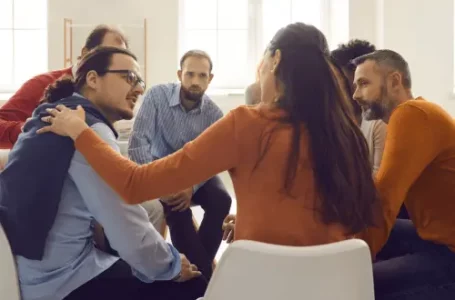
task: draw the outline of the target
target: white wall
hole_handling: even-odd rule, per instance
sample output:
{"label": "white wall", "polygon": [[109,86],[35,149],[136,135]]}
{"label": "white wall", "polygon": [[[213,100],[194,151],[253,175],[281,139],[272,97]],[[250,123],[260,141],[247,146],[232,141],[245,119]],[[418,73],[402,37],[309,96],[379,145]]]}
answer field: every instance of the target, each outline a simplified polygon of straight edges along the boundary
{"label": "white wall", "polygon": [[[454,5],[452,0],[350,0],[350,37],[368,39],[379,47],[391,48],[402,54],[409,62],[413,79],[415,95],[421,95],[444,106],[451,114],[455,115],[455,101],[452,95],[453,88],[454,42]],[[175,80],[178,48],[178,0],[137,0],[133,1],[121,0],[89,0],[71,1],[49,0],[49,69],[63,68],[63,18],[71,18],[75,23],[96,25],[101,23],[118,24],[140,24],[145,17],[148,22],[147,85]],[[243,96],[213,96],[226,112],[243,103]],[[128,31],[130,40],[136,44],[143,40],[142,31],[132,29]],[[75,42],[82,43],[86,31],[75,28]],[[76,55],[82,45],[72,45]]]}
{"label": "white wall", "polygon": [[143,32],[141,28],[129,28],[127,24],[142,24],[144,17],[148,21],[147,42],[148,53],[147,58],[147,77],[148,85],[175,79],[177,62],[178,10],[178,0],[136,0],[132,1],[122,0],[88,0],[72,1],[48,0],[49,32],[48,36],[49,46],[49,69],[57,69],[63,67],[64,36],[63,23],[64,18],[72,19],[75,24],[86,24],[92,26],[85,28],[77,28],[73,30],[75,37],[74,39],[79,41],[80,45],[73,45],[74,56],[78,55],[85,37],[78,33],[87,32],[97,24],[123,24],[132,43],[142,46]]}
{"label": "white wall", "polygon": [[350,36],[368,39],[379,47],[395,50],[404,56],[410,66],[412,76],[414,96],[422,96],[441,105],[455,117],[455,98],[453,97],[454,77],[454,0],[439,0],[435,1],[423,0],[351,0],[350,17]]}

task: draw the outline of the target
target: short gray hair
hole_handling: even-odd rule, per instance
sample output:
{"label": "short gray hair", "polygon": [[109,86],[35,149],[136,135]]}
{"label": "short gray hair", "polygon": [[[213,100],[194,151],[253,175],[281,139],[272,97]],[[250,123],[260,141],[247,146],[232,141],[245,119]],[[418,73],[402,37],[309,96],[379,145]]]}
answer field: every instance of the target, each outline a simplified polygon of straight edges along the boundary
{"label": "short gray hair", "polygon": [[385,49],[383,50],[378,50],[368,54],[363,55],[352,60],[352,62],[356,67],[362,64],[368,60],[371,60],[382,66],[386,66],[392,69],[401,73],[403,80],[403,87],[410,89],[412,84],[410,71],[409,66],[405,59],[401,55],[394,51]]}

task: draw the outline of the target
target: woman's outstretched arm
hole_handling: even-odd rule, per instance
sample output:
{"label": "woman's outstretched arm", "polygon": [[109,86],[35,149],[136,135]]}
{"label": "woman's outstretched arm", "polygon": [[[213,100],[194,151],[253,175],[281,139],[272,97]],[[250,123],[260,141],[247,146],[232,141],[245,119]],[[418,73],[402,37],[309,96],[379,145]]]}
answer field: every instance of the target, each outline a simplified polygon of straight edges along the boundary
{"label": "woman's outstretched arm", "polygon": [[86,125],[82,116],[83,110],[71,110],[60,106],[59,111],[50,112],[51,116],[42,119],[52,124],[39,133],[50,132],[69,136],[75,140],[75,147],[81,153],[96,172],[129,204],[135,204],[177,192],[208,179],[221,172],[235,167],[237,163],[237,144],[235,134],[235,114],[231,112],[207,129],[195,140],[186,144],[182,149],[166,157],[144,165],[138,165],[116,152],[108,145],[91,129]]}

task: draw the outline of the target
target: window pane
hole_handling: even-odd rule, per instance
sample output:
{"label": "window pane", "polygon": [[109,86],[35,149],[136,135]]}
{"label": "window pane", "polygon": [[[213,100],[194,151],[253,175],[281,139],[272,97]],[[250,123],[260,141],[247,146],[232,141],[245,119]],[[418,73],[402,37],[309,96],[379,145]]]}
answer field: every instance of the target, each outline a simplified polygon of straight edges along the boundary
{"label": "window pane", "polygon": [[47,0],[14,0],[14,27],[24,29],[34,29],[39,28],[43,29],[47,27]]}
{"label": "window pane", "polygon": [[261,47],[264,49],[268,44],[279,29],[287,25],[291,22],[291,2],[288,0],[268,0],[262,2],[262,43]]}
{"label": "window pane", "polygon": [[20,85],[27,80],[34,76],[47,71],[47,34],[46,30],[15,30],[14,49],[14,70],[15,72],[14,81],[16,85]]}
{"label": "window pane", "polygon": [[[302,22],[313,25],[321,30],[321,4],[321,0],[292,0],[292,22]],[[335,2],[339,0],[335,0]]]}
{"label": "window pane", "polygon": [[1,68],[0,75],[0,88],[7,88],[13,84],[13,63],[12,59],[13,53],[13,39],[12,30],[0,30],[0,41],[2,41],[2,45],[0,48],[0,64]]}
{"label": "window pane", "polygon": [[217,29],[217,0],[183,0],[183,8],[184,28],[188,30],[189,29]]}
{"label": "window pane", "polygon": [[12,28],[12,17],[13,11],[12,4],[12,0],[0,0],[0,29],[3,28]]}
{"label": "window pane", "polygon": [[218,29],[248,29],[248,0],[218,0]]}
{"label": "window pane", "polygon": [[185,52],[189,50],[196,49],[202,50],[208,53],[212,60],[214,64],[214,69],[216,69],[217,51],[217,41],[216,30],[192,30],[186,32],[184,39],[184,46],[180,55],[179,59]]}
{"label": "window pane", "polygon": [[215,75],[213,82],[213,86],[224,88],[243,88],[248,79],[251,77],[247,72],[248,68],[248,33],[246,30],[242,31],[238,30],[224,30],[218,32],[218,47],[217,72]]}

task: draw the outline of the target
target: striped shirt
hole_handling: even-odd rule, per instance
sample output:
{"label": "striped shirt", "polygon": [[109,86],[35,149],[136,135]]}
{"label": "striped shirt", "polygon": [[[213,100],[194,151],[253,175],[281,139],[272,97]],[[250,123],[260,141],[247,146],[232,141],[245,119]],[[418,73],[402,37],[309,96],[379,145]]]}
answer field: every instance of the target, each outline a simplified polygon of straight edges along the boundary
{"label": "striped shirt", "polygon": [[[204,95],[199,105],[190,111],[186,111],[180,102],[180,92],[181,86],[178,82],[153,86],[146,94],[133,126],[132,134],[129,141],[128,152],[131,159],[137,163],[141,164],[145,164],[157,159],[167,156],[182,148],[188,142],[193,140],[197,137],[206,129],[218,120],[224,116],[221,110],[207,95]],[[202,184],[195,186],[196,191]]]}

